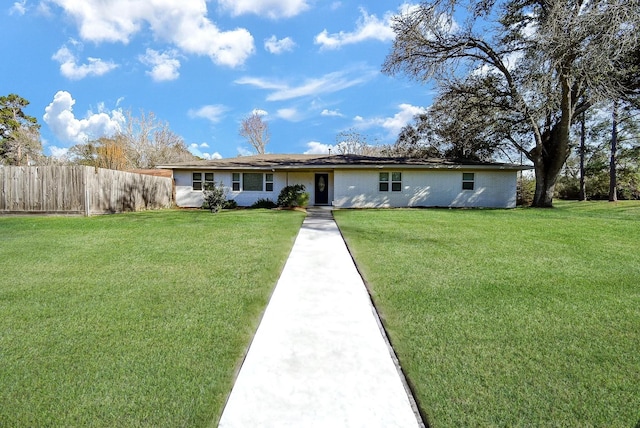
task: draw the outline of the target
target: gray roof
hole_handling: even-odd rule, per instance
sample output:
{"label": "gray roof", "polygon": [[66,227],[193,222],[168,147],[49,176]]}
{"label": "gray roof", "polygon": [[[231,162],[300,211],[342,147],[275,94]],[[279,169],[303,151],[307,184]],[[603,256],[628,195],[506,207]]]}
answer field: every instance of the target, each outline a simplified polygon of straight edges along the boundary
{"label": "gray roof", "polygon": [[158,168],[172,169],[207,170],[306,170],[341,169],[388,168],[437,169],[472,168],[479,169],[500,169],[517,170],[530,169],[530,166],[504,163],[500,163],[469,161],[459,161],[448,159],[431,158],[425,159],[397,157],[383,157],[352,155],[319,155],[297,154],[263,154],[265,155],[243,156],[239,157],[210,160],[191,161],[171,164],[159,165]]}

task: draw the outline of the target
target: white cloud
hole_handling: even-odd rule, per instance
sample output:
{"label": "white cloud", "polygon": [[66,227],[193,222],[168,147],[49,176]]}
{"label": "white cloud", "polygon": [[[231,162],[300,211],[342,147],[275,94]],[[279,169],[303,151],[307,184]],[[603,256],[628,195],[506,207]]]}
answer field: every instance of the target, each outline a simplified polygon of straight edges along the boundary
{"label": "white cloud", "polygon": [[394,137],[398,135],[402,128],[412,121],[415,115],[426,112],[426,108],[415,106],[408,104],[401,104],[398,106],[399,111],[391,117],[381,117],[369,119],[366,119],[361,116],[356,116],[354,119],[358,128],[382,127],[388,132],[388,135]]}
{"label": "white cloud", "polygon": [[147,49],[144,55],[140,55],[138,58],[140,62],[151,67],[151,70],[146,72],[156,82],[176,80],[179,76],[179,69],[181,65],[180,61],[177,58],[178,54],[176,50],[171,50],[161,53],[152,49]]}
{"label": "white cloud", "polygon": [[251,115],[266,116],[268,116],[268,112],[266,110],[260,109],[253,109],[251,113]]}
{"label": "white cloud", "polygon": [[283,90],[288,88],[288,85],[284,83],[274,82],[267,79],[250,77],[244,77],[234,81],[234,83],[244,85],[248,85],[256,87],[260,89],[275,90]]}
{"label": "white cloud", "polygon": [[391,28],[390,23],[393,13],[387,13],[383,19],[379,19],[374,15],[370,15],[361,7],[361,18],[357,21],[355,30],[351,32],[345,32],[341,31],[330,35],[326,29],[316,36],[314,42],[320,45],[322,49],[337,49],[345,45],[358,43],[367,40],[390,41],[395,38],[395,34]]}
{"label": "white cloud", "polygon": [[273,81],[268,79],[248,77],[238,79],[234,83],[254,86],[263,89],[274,90],[265,98],[269,101],[280,101],[309,96],[316,96],[322,94],[337,92],[344,89],[364,83],[377,75],[377,71],[363,69],[352,72],[341,71],[327,74],[318,78],[314,78],[308,79],[302,83],[294,86],[284,83]]}
{"label": "white cloud", "polygon": [[26,0],[22,0],[20,1],[16,1],[10,9],[9,12],[10,15],[16,14],[19,15],[24,15],[26,12]]}
{"label": "white cloud", "polygon": [[334,11],[342,7],[342,2],[340,1],[335,1],[330,5],[330,9],[333,11]]}
{"label": "white cloud", "polygon": [[204,152],[200,149],[206,149],[210,146],[205,142],[200,144],[195,143],[189,144],[189,151],[194,155],[207,160],[218,159],[222,159],[222,155],[218,152],[210,153]]}
{"label": "white cloud", "polygon": [[37,7],[36,10],[39,15],[46,17],[52,17],[53,15],[51,11],[50,5],[44,2],[40,2]]}
{"label": "white cloud", "polygon": [[261,16],[265,16],[272,19],[287,18],[295,16],[308,9],[307,0],[218,0],[223,9],[230,11],[232,15],[236,16],[244,14],[253,14]]}
{"label": "white cloud", "polygon": [[222,105],[205,105],[196,110],[197,109],[193,109],[189,110],[188,115],[192,118],[203,118],[208,120],[213,123],[218,123],[223,118],[224,114],[228,109]]}
{"label": "white cloud", "polygon": [[265,40],[264,45],[265,49],[269,52],[277,55],[286,52],[292,51],[296,45],[294,41],[290,37],[286,37],[282,39],[278,40],[276,36],[272,35],[270,38]]}
{"label": "white cloud", "polygon": [[385,118],[382,123],[382,127],[388,130],[391,134],[396,135],[400,132],[402,128],[412,121],[415,115],[420,114],[426,112],[426,109],[423,107],[415,106],[408,104],[399,104],[400,111],[393,116],[394,117]]}
{"label": "white cloud", "polygon": [[239,146],[238,148],[237,146],[237,151],[239,156],[248,156],[255,155],[255,152],[252,151],[244,147]]}
{"label": "white cloud", "polygon": [[76,118],[73,112],[73,106],[75,102],[70,93],[65,91],[58,91],[55,95],[53,101],[45,108],[44,121],[51,129],[53,133],[59,140],[76,144],[82,143],[105,136],[111,136],[122,129],[126,121],[122,111],[118,110],[107,112],[101,107],[97,113],[88,112],[87,117],[83,119]]}
{"label": "white cloud", "polygon": [[344,115],[337,110],[331,110],[325,109],[321,112],[321,116],[330,117],[344,117]]}
{"label": "white cloud", "polygon": [[296,122],[300,120],[300,115],[296,108],[284,108],[282,109],[277,110],[277,117],[284,119],[289,121]]}
{"label": "white cloud", "polygon": [[67,78],[73,80],[79,80],[89,76],[101,76],[113,70],[118,67],[115,63],[108,61],[104,61],[98,58],[87,58],[88,63],[84,64],[78,64],[76,57],[66,45],[63,45],[52,57],[52,59],[60,63],[60,70],[62,75]]}
{"label": "white cloud", "polygon": [[60,159],[60,158],[64,158],[67,154],[69,149],[67,148],[63,148],[55,146],[49,146],[49,149],[52,157]]}
{"label": "white cloud", "polygon": [[335,146],[318,142],[313,141],[306,144],[308,149],[303,154],[328,154],[331,152],[335,153]]}
{"label": "white cloud", "polygon": [[156,39],[171,43],[186,53],[208,56],[217,64],[233,67],[241,65],[255,51],[253,37],[246,29],[240,28],[228,31],[221,31],[207,16],[207,0],[195,0],[178,2],[167,0],[144,0],[133,2],[122,0],[49,0],[49,3],[58,5],[76,21],[82,39],[94,42],[115,42],[128,43],[136,33],[148,28]]}

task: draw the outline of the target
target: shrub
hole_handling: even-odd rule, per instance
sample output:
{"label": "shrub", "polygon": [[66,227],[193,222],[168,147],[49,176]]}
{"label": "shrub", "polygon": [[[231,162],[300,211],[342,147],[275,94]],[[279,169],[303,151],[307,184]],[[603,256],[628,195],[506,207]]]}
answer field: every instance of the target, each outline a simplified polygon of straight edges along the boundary
{"label": "shrub", "polygon": [[277,207],[276,203],[275,203],[271,200],[267,198],[261,198],[252,204],[250,208],[255,208],[253,209],[260,208],[271,209]]}
{"label": "shrub", "polygon": [[230,200],[226,200],[223,206],[223,209],[236,209],[238,206],[237,202],[235,200],[231,199]]}
{"label": "shrub", "polygon": [[222,183],[216,184],[215,182],[206,184],[203,193],[204,197],[203,208],[205,209],[209,209],[212,213],[216,213],[221,210],[224,206],[226,201],[226,191],[224,188]]}
{"label": "shrub", "polygon": [[535,192],[535,188],[536,184],[535,177],[520,176],[518,180],[517,185],[517,206],[528,206],[532,203]]}
{"label": "shrub", "polygon": [[[305,191],[305,186],[301,184],[297,184],[284,187],[280,193],[277,202],[277,206],[282,207],[289,207],[300,206],[300,202],[302,197]],[[307,195],[306,201],[308,204],[308,193]],[[304,199],[301,200],[304,201]]]}
{"label": "shrub", "polygon": [[297,200],[297,205],[301,207],[305,207],[308,206],[310,198],[310,194],[308,192],[304,192],[300,194]]}

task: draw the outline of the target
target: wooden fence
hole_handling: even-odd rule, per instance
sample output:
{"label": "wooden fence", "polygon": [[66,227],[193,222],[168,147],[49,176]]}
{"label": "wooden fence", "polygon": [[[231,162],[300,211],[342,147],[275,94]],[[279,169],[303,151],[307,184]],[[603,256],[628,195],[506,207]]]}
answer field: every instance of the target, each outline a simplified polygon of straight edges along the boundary
{"label": "wooden fence", "polygon": [[81,166],[57,166],[13,167],[5,166],[0,168],[0,213],[79,214],[85,215],[100,214],[167,208],[172,205],[172,179],[113,170]]}

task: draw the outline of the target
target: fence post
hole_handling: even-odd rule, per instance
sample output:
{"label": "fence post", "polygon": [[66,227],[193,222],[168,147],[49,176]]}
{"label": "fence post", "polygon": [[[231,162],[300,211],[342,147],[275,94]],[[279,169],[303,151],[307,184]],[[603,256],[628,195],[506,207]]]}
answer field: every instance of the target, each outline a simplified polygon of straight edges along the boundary
{"label": "fence post", "polygon": [[84,196],[85,212],[85,216],[88,217],[91,215],[91,198],[89,188],[89,173],[90,167],[83,167],[83,180]]}

